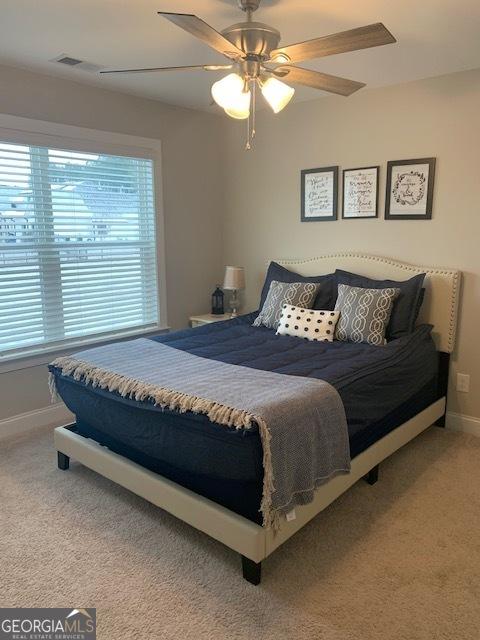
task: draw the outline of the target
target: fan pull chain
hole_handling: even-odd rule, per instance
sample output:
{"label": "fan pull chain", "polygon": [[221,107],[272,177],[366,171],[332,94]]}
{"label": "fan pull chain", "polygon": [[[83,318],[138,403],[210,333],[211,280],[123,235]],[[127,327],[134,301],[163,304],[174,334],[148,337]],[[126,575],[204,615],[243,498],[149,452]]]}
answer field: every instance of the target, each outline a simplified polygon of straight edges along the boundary
{"label": "fan pull chain", "polygon": [[257,84],[256,80],[252,80],[252,100],[253,104],[252,111],[252,140],[255,138],[256,134],[256,90]]}
{"label": "fan pull chain", "polygon": [[248,151],[251,150],[253,140],[256,134],[255,125],[256,99],[256,83],[254,79],[251,84],[251,103],[247,126],[247,140],[245,149]]}
{"label": "fan pull chain", "polygon": [[250,106],[250,110],[247,125],[247,137],[246,150],[249,151],[251,150],[251,138],[252,140],[251,133],[252,109],[252,102],[253,98],[252,96]]}

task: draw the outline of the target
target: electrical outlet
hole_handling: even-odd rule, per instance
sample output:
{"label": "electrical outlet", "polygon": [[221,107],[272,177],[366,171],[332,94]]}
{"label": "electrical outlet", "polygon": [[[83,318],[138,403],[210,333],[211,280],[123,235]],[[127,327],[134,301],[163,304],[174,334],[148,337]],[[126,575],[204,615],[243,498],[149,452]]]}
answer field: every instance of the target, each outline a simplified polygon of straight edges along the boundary
{"label": "electrical outlet", "polygon": [[470,382],[470,375],[467,374],[457,373],[457,382],[456,387],[457,391],[466,393],[469,392]]}

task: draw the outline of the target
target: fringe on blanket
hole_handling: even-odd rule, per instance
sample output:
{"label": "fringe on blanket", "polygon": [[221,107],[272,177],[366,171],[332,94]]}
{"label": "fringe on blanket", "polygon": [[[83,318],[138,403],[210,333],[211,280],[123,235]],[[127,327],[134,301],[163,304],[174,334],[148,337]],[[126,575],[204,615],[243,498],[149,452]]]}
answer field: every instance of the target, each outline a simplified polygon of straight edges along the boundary
{"label": "fringe on blanket", "polygon": [[[264,474],[262,498],[260,509],[263,517],[263,526],[277,530],[280,524],[280,513],[272,509],[272,494],[274,490],[270,443],[271,437],[268,427],[263,419],[248,412],[202,398],[144,382],[103,369],[73,357],[65,356],[52,361],[51,366],[61,371],[62,375],[70,376],[77,381],[82,381],[94,388],[98,387],[113,392],[118,392],[121,396],[138,401],[149,401],[163,409],[175,410],[184,413],[188,411],[198,414],[206,415],[212,422],[237,429],[248,429],[257,423],[262,441]],[[60,400],[55,381],[55,375],[49,372],[49,386],[52,402]]]}

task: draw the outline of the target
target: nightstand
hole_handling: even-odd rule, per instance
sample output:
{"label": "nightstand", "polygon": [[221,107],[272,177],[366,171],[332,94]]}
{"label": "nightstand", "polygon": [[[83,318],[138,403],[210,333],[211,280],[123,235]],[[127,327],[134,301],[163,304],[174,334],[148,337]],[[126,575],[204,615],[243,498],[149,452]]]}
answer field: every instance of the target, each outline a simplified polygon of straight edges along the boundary
{"label": "nightstand", "polygon": [[230,314],[217,315],[209,314],[205,314],[203,315],[197,315],[189,317],[190,324],[192,328],[201,326],[203,325],[231,319]]}

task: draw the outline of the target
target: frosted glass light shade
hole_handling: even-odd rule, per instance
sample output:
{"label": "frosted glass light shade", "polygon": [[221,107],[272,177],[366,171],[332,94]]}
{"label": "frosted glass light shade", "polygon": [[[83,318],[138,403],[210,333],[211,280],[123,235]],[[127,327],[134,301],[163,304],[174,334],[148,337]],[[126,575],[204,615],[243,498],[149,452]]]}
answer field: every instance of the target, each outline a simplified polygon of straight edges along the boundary
{"label": "frosted glass light shade", "polygon": [[282,109],[286,107],[294,95],[295,89],[280,81],[275,78],[269,78],[262,86],[262,94],[275,113],[279,113]]}
{"label": "frosted glass light shade", "polygon": [[211,90],[212,96],[216,103],[223,108],[229,108],[235,105],[235,98],[243,92],[244,82],[242,78],[238,74],[232,73],[213,84]]}
{"label": "frosted glass light shade", "polygon": [[250,110],[249,109],[245,110],[227,109],[225,109],[225,113],[229,116],[235,119],[242,120],[246,119],[248,118],[250,114]]}
{"label": "frosted glass light shade", "polygon": [[235,104],[224,109],[227,114],[231,117],[237,119],[245,119],[249,117],[250,113],[251,94],[249,90],[248,92],[243,92],[235,97]]}
{"label": "frosted glass light shade", "polygon": [[250,113],[250,105],[251,95],[250,91],[244,92],[244,81],[238,74],[232,73],[221,80],[213,84],[211,91],[213,98],[218,105],[222,107],[229,116],[236,119],[245,119],[249,117]]}

